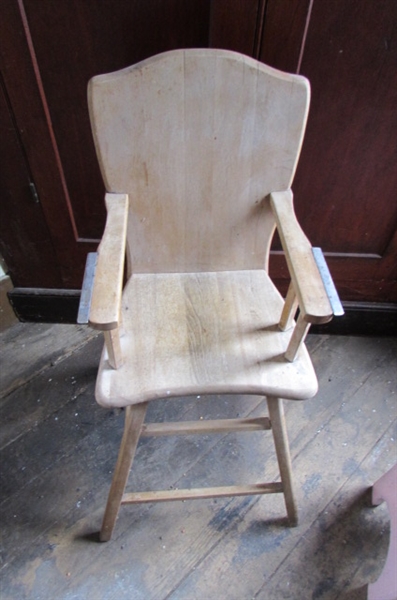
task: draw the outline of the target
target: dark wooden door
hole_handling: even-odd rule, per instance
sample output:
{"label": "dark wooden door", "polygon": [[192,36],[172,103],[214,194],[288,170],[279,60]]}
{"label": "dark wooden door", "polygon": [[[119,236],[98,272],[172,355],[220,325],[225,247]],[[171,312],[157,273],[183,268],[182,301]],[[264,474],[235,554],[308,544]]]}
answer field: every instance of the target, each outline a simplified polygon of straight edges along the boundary
{"label": "dark wooden door", "polygon": [[[300,220],[312,243],[323,248],[340,293],[344,300],[388,303],[397,301],[397,6],[396,0],[366,1],[345,0],[294,2],[269,0],[260,59],[279,68],[301,73],[310,79],[312,91],[311,109],[305,141],[294,185],[296,208]],[[277,41],[273,39],[276,29],[282,33]]]}
{"label": "dark wooden door", "polygon": [[9,264],[18,271],[20,279],[28,286],[34,287],[36,283],[36,275],[45,265],[45,269],[41,276],[43,286],[61,286],[62,282],[58,274],[58,269],[54,255],[54,248],[41,205],[38,200],[30,168],[13,117],[4,86],[0,80],[0,125],[2,150],[0,154],[0,188],[1,192],[0,211],[0,236],[3,242],[2,248]]}
{"label": "dark wooden door", "polygon": [[[81,288],[86,253],[95,249],[102,234],[105,219],[104,190],[98,168],[89,124],[86,94],[88,80],[96,74],[120,69],[159,52],[185,46],[209,46],[210,0],[149,0],[145,1],[83,0],[3,0],[2,7],[0,58],[5,90],[24,158],[29,165],[32,180],[48,231],[48,242],[54,247],[48,258],[53,263],[55,253],[56,271],[50,277],[50,267],[43,255],[40,269],[35,269],[33,281],[20,256],[16,257],[13,251],[14,235],[4,227],[1,238],[2,250],[15,285],[21,287]],[[35,243],[30,218],[21,203],[18,222],[27,224],[22,233],[28,243]],[[15,192],[8,186],[9,196]],[[8,154],[4,144],[2,154]]]}
{"label": "dark wooden door", "polygon": [[[223,47],[246,53],[280,69],[307,75],[312,85],[312,103],[305,142],[294,186],[297,213],[312,242],[323,248],[344,302],[397,303],[396,267],[397,255],[396,147],[397,65],[397,3],[393,0],[329,0],[146,0],[39,0],[2,0],[0,60],[7,114],[7,135],[12,152],[4,151],[7,176],[0,177],[0,192],[5,224],[0,230],[1,251],[8,264],[15,285],[21,288],[55,288],[59,290],[80,289],[86,253],[96,248],[104,226],[103,188],[96,161],[87,114],[86,85],[92,75],[119,69],[161,51],[179,47]],[[275,244],[272,272],[281,289],[285,289],[288,274],[279,249]]]}

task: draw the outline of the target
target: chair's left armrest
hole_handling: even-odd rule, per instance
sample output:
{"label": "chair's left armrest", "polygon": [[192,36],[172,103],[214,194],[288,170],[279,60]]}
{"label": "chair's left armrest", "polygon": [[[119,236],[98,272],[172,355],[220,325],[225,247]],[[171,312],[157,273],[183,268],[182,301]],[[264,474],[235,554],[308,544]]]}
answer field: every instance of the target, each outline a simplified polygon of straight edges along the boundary
{"label": "chair's left armrest", "polygon": [[[88,313],[88,321],[93,328],[106,331],[116,329],[120,321],[120,312],[123,283],[128,211],[128,194],[113,194],[107,193],[105,199],[107,210],[107,219],[104,233],[97,252],[96,262],[94,256],[88,258],[85,279],[83,286],[81,305],[85,302],[85,312]],[[81,315],[84,312],[82,305]]]}
{"label": "chair's left armrest", "polygon": [[332,319],[334,312],[310,243],[300,226],[294,211],[292,191],[288,190],[270,194],[270,201],[288,266],[292,284],[298,300],[300,310],[306,323],[326,323]]}

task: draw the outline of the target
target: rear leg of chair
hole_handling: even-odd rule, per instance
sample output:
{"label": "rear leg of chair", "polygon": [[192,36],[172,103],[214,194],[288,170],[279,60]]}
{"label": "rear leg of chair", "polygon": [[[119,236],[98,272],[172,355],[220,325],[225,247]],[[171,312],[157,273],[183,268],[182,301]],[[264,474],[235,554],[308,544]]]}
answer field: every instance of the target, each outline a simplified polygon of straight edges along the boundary
{"label": "rear leg of chair", "polygon": [[267,399],[269,414],[271,422],[273,435],[283,489],[284,496],[289,522],[291,526],[296,526],[298,521],[297,510],[293,492],[292,474],[292,470],[290,453],[287,433],[283,406],[282,399],[278,398],[268,397]]}
{"label": "rear leg of chair", "polygon": [[110,540],[114,527],[133,460],[145,417],[147,408],[147,403],[143,403],[127,407],[125,417],[125,426],[118,457],[109,493],[105,512],[100,533],[100,541],[104,542]]}

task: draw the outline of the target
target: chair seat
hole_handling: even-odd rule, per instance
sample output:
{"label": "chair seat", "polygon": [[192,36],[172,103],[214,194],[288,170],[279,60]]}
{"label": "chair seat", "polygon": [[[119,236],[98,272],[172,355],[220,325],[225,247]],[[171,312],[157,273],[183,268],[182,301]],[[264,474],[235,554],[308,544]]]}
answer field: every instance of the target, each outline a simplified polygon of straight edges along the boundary
{"label": "chair seat", "polygon": [[120,407],[164,397],[227,393],[265,395],[293,399],[304,399],[314,396],[317,391],[317,380],[307,349],[303,344],[295,361],[291,364],[283,357],[293,331],[279,331],[278,324],[284,301],[264,270],[237,271],[175,274],[133,274],[123,293],[121,334],[120,341],[124,363],[118,370],[110,368],[106,348],[101,358],[96,389],[96,399],[102,405],[108,407]]}

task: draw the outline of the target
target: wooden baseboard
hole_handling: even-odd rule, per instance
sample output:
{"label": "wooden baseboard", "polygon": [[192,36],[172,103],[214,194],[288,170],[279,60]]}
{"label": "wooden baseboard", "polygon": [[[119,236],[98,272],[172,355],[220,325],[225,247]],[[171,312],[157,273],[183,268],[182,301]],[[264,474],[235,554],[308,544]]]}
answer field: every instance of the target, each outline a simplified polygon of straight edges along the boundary
{"label": "wooden baseboard", "polygon": [[340,335],[357,335],[380,336],[397,336],[397,304],[383,303],[376,303],[354,302],[346,301],[342,303],[345,311],[345,315],[341,317],[336,317],[329,323],[322,325],[312,326],[309,332],[314,333]]}
{"label": "wooden baseboard", "polygon": [[[7,294],[19,320],[30,322],[63,323],[76,323],[80,294],[80,290],[49,289],[31,288],[16,288]],[[340,335],[397,336],[397,304],[342,302],[346,313],[343,317],[334,318],[330,323],[319,326],[312,326],[310,332]]]}

